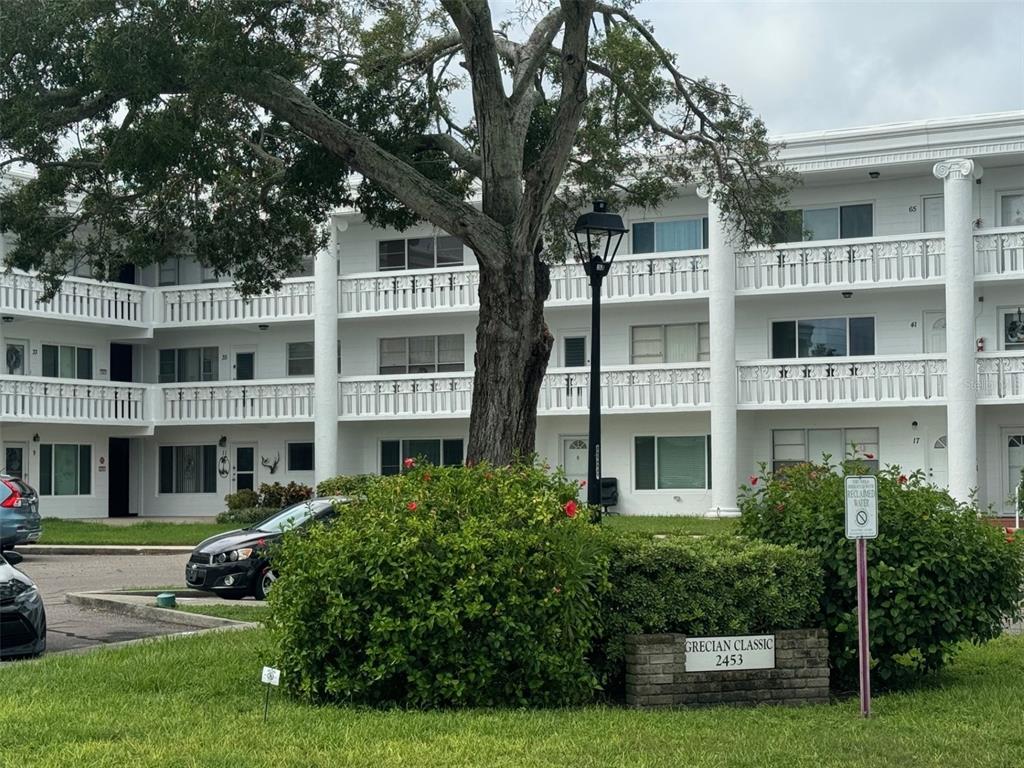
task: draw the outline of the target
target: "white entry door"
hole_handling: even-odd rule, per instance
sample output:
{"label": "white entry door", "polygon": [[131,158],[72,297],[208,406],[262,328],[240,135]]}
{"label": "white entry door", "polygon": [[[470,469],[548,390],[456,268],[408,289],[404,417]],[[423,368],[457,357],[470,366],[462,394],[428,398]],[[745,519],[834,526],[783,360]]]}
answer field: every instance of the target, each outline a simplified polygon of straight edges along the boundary
{"label": "white entry door", "polygon": [[943,435],[936,438],[931,439],[929,449],[929,464],[928,479],[935,487],[948,488],[948,465],[947,436]]}
{"label": "white entry door", "polygon": [[6,474],[29,482],[27,462],[28,450],[27,443],[4,443],[3,448],[4,458],[4,465],[1,469]]}
{"label": "white entry door", "polygon": [[587,479],[588,451],[588,442],[586,437],[572,436],[574,437],[562,437],[562,462],[567,478],[571,481],[576,482],[578,487],[580,482]]}
{"label": "white entry door", "polygon": [[257,484],[256,459],[257,444],[235,444],[232,448],[233,460],[232,484],[234,493],[241,490],[256,490]]}
{"label": "white entry door", "polygon": [[924,326],[924,352],[928,354],[933,353],[938,354],[946,352],[946,322],[945,311],[925,311],[923,316]]}

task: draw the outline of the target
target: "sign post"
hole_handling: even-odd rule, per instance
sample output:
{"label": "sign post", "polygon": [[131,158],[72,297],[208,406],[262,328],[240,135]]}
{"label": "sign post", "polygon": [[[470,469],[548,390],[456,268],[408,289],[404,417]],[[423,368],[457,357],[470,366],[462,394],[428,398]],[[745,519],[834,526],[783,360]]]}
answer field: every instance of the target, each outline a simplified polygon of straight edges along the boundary
{"label": "sign post", "polygon": [[867,539],[877,538],[878,526],[877,495],[877,478],[872,475],[862,476],[849,476],[845,478],[845,520],[846,538],[856,540],[859,667],[861,716],[870,718],[870,662],[867,575]]}

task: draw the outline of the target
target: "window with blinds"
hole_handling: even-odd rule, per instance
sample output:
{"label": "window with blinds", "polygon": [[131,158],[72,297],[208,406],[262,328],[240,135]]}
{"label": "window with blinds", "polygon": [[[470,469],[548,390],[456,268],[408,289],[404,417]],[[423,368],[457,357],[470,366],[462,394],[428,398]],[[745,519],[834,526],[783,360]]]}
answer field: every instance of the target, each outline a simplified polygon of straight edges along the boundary
{"label": "window with blinds", "polygon": [[856,460],[876,471],[879,467],[879,440],[878,427],[866,428],[840,428],[786,429],[772,430],[773,450],[773,470],[789,465],[807,462],[823,462],[826,457],[831,464],[846,460]]}
{"label": "window with blinds", "polygon": [[381,440],[381,452],[380,471],[382,475],[395,475],[401,472],[405,458],[417,459],[438,466],[451,466],[462,465],[464,458],[464,441],[460,438],[419,438],[415,439]]}
{"label": "window with blinds", "polygon": [[464,261],[464,249],[462,240],[458,237],[446,236],[399,239],[378,242],[378,267],[380,271],[425,269],[462,265]]}
{"label": "window with blinds", "polygon": [[194,445],[192,446],[160,446],[159,451],[159,492],[163,494],[198,493],[213,493],[217,492],[216,445]]}
{"label": "window with blinds", "polygon": [[684,324],[636,326],[631,329],[631,364],[663,364],[707,361],[710,355],[710,329],[708,323],[688,323]]}
{"label": "window with blinds", "polygon": [[394,374],[448,372],[456,372],[465,370],[465,343],[463,333],[449,335],[385,338],[379,339],[379,373],[383,375]]}
{"label": "window with blinds", "polygon": [[158,382],[163,383],[202,381],[216,381],[219,377],[219,349],[215,347],[203,347],[201,348],[164,349],[159,350],[159,361]]}
{"label": "window with blinds", "polygon": [[39,445],[39,494],[43,496],[91,495],[91,467],[92,445],[62,444],[44,444]]}
{"label": "window with blinds", "polygon": [[73,346],[42,344],[42,376],[49,377],[88,379],[93,379],[93,349]]}
{"label": "window with blinds", "polygon": [[587,340],[586,336],[573,336],[571,337],[565,337],[563,343],[563,365],[566,367],[581,367],[587,365]]}
{"label": "window with blinds", "polygon": [[637,490],[702,489],[711,488],[710,467],[710,438],[706,435],[692,436],[635,436],[635,460],[634,464],[635,486]]}

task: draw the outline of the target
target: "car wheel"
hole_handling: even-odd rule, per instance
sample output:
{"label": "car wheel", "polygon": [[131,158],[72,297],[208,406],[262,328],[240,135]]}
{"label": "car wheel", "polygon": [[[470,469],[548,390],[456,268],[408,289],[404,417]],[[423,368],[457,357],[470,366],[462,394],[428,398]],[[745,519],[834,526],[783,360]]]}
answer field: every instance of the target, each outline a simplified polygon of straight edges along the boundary
{"label": "car wheel", "polygon": [[254,591],[255,598],[265,601],[274,583],[278,579],[276,574],[271,568],[265,568],[256,584]]}

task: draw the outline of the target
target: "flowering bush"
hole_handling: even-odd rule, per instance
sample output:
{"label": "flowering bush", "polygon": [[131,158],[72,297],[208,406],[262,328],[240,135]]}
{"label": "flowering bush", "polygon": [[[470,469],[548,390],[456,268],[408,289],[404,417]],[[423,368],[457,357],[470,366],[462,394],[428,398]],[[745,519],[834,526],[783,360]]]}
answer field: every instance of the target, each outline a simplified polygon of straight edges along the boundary
{"label": "flowering bush", "polygon": [[342,475],[329,478],[319,483],[316,490],[318,496],[322,497],[333,496],[347,496],[351,497],[363,495],[366,487],[380,478],[376,475]]}
{"label": "flowering bush", "polygon": [[569,515],[566,506],[574,500],[578,486],[535,465],[439,467],[416,463],[399,475],[376,479],[327,526],[313,526],[299,535],[287,535],[274,559],[280,575],[271,594],[271,628],[286,686],[305,700],[419,707],[570,704],[590,700],[598,681],[586,657],[600,622],[600,599],[607,587],[608,562],[600,531],[583,514]]}
{"label": "flowering bush", "polygon": [[306,500],[313,497],[313,490],[310,486],[300,483],[290,482],[286,485],[276,482],[271,484],[262,483],[259,488],[260,506],[267,508],[280,509]]}
{"label": "flowering bush", "polygon": [[[871,649],[874,684],[883,687],[902,686],[943,665],[961,641],[984,641],[1001,633],[1003,621],[1018,614],[1021,601],[1024,560],[1020,542],[1007,542],[1003,532],[981,520],[975,508],[955,502],[945,491],[929,485],[920,472],[907,476],[892,466],[878,472],[879,536],[868,543]],[[741,500],[741,533],[775,543],[817,548],[825,573],[825,591],[819,608],[819,621],[829,629],[833,687],[849,690],[855,688],[857,675],[856,572],[854,543],[845,538],[845,498],[842,474],[866,474],[866,465],[855,460],[838,467],[809,464],[791,466],[761,477],[757,487],[747,487]]]}

